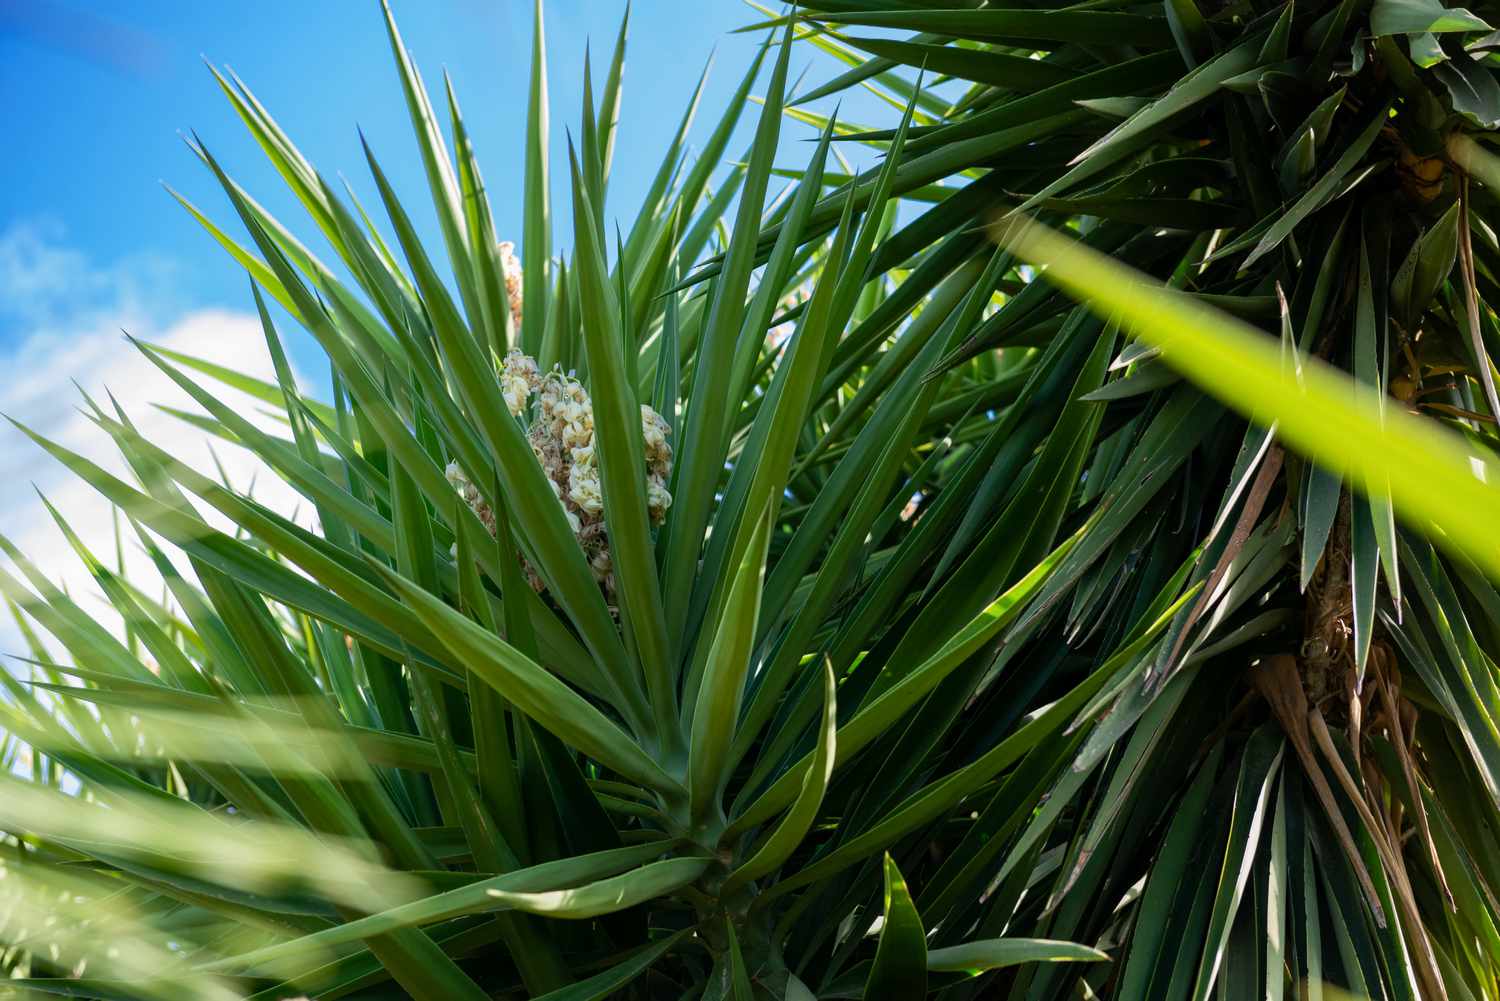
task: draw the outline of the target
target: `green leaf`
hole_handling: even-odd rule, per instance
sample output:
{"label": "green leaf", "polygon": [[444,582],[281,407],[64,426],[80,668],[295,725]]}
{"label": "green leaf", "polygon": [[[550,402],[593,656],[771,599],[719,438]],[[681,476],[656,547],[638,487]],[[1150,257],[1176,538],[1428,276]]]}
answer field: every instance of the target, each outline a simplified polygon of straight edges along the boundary
{"label": "green leaf", "polygon": [[1375,0],[1370,15],[1370,33],[1377,37],[1386,35],[1478,31],[1491,31],[1491,25],[1464,8],[1448,8],[1436,0]]}
{"label": "green leaf", "polygon": [[[253,377],[239,371],[156,344],[142,342],[154,353],[181,365],[209,376],[229,387],[262,401],[280,407],[285,407],[285,395],[280,385]],[[314,400],[300,399],[301,404],[312,411],[326,424],[333,424],[336,419],[332,410],[324,404]]]}
{"label": "green leaf", "polygon": [[926,958],[929,971],[965,973],[976,975],[985,971],[1034,962],[1108,962],[1109,954],[1095,948],[1077,943],[1043,939],[1013,938],[998,938],[971,942],[929,951]]}
{"label": "green leaf", "polygon": [[994,52],[941,45],[896,41],[887,39],[844,36],[845,41],[856,48],[934,73],[987,84],[1010,90],[1030,91],[1042,89],[1074,79],[1077,74],[1046,61]]}
{"label": "green leaf", "polygon": [[543,334],[549,314],[551,243],[549,157],[549,112],[542,0],[535,0],[525,151],[525,172],[523,206],[523,302],[521,341],[525,353],[540,358]]}
{"label": "green leaf", "polygon": [[1304,473],[1300,498],[1301,546],[1301,569],[1300,588],[1305,592],[1322,557],[1338,512],[1341,494],[1341,480],[1338,474],[1328,472],[1319,465],[1309,465]]}
{"label": "green leaf", "polygon": [[1288,823],[1287,790],[1289,783],[1280,783],[1276,812],[1271,834],[1271,845],[1267,881],[1265,915],[1266,919],[1265,944],[1266,1001],[1284,1001],[1286,977],[1283,972],[1287,965],[1288,945],[1288,934],[1295,926],[1288,911],[1289,893]]}
{"label": "green leaf", "polygon": [[1362,682],[1373,636],[1376,594],[1379,574],[1379,545],[1375,529],[1375,517],[1372,504],[1363,495],[1351,498],[1350,525],[1352,626],[1354,635],[1354,653],[1357,676]]}
{"label": "green leaf", "polygon": [[753,855],[732,872],[721,889],[721,894],[727,896],[744,884],[769,874],[786,861],[803,841],[811,829],[827,790],[834,766],[837,735],[836,686],[831,664],[825,657],[823,713],[817,733],[817,744],[811,766],[806,772],[796,799],[778,825],[766,838]]}
{"label": "green leaf", "polygon": [[1420,68],[1429,69],[1448,59],[1447,53],[1443,49],[1437,35],[1430,32],[1407,35],[1412,62]]}
{"label": "green leaf", "polygon": [[1077,43],[1119,44],[1158,47],[1172,44],[1170,30],[1165,19],[1107,11],[1083,10],[1054,11],[1019,9],[991,9],[974,11],[946,10],[879,11],[809,15],[820,20],[875,27],[908,29],[942,35],[994,40],[1029,39]]}
{"label": "green leaf", "polygon": [[459,184],[464,221],[480,314],[476,324],[489,335],[490,349],[500,357],[517,341],[519,332],[514,330],[513,315],[508,298],[506,277],[495,230],[488,196],[469,134],[463,120],[451,82],[444,75],[457,157]]}
{"label": "green leaf", "polygon": [[484,314],[476,284],[472,254],[464,221],[463,197],[443,136],[421,77],[398,31],[387,0],[381,0],[391,48],[396,60],[410,118],[417,140],[435,209],[463,304],[471,326],[477,327],[483,322]]}
{"label": "green leaf", "polygon": [[662,842],[552,862],[483,880],[402,905],[293,940],[244,953],[212,964],[210,970],[273,970],[289,958],[359,940],[394,929],[422,926],[459,915],[516,910],[558,918],[577,920],[624,909],[686,884],[701,874],[707,863],[700,859],[680,858],[640,864],[662,852]]}
{"label": "green leaf", "polygon": [[562,682],[500,638],[487,631],[407,579],[375,564],[386,582],[415,613],[435,631],[444,645],[461,663],[547,730],[627,777],[666,794],[681,793],[680,787],[633,741],[611,721]]}
{"label": "green leaf", "polygon": [[1500,491],[1488,484],[1500,481],[1494,462],[1429,423],[1383,405],[1374,390],[1351,387],[1349,380],[1315,359],[1305,359],[1301,375],[1286,370],[1275,342],[1249,327],[1170,290],[1144,283],[1134,271],[1034,226],[1018,233],[1011,243],[1023,257],[1048,264],[1050,277],[1097,310],[1126,317],[1136,336],[1161,348],[1163,357],[1195,382],[1261,423],[1276,422],[1282,438],[1330,470],[1353,478],[1358,485],[1388,482],[1394,504],[1409,520],[1441,524],[1445,541],[1500,575],[1500,552],[1488,527],[1500,522]]}
{"label": "green leaf", "polygon": [[[242,582],[249,582],[301,610],[336,625],[398,657],[403,644],[381,619],[415,625],[342,556],[335,558],[321,541],[268,511],[242,499],[176,462],[120,425],[103,424],[124,446],[141,451],[140,461],[160,479],[176,478],[235,520],[265,538],[275,538],[278,550],[304,558],[301,566],[326,586],[322,587],[244,543],[209,528],[186,503],[168,504],[134,490],[100,467],[19,425],[21,430],[133,518],[145,523],[194,557]],[[425,638],[421,640],[424,651],[432,645]],[[420,627],[407,635],[420,638]],[[443,669],[428,658],[428,666]]]}
{"label": "green leaf", "polygon": [[601,235],[594,225],[596,207],[575,158],[571,165],[574,190],[575,270],[584,320],[582,327],[594,416],[595,454],[599,467],[604,509],[622,624],[632,643],[643,672],[659,738],[668,754],[677,748],[676,702],[665,619],[649,523],[640,407],[625,361],[625,334],[620,325],[621,308],[609,278]]}
{"label": "green leaf", "polygon": [[1465,59],[1441,63],[1431,71],[1445,86],[1454,109],[1479,128],[1489,130],[1500,127],[1500,85],[1493,72],[1483,64]]}
{"label": "green leaf", "polygon": [[1241,266],[1242,270],[1250,267],[1255,261],[1280,245],[1304,219],[1328,203],[1348,174],[1359,164],[1387,122],[1387,108],[1383,108],[1375,113],[1359,134],[1345,149],[1333,166],[1288,209],[1276,217]]}
{"label": "green leaf", "polygon": [[1234,800],[1229,835],[1193,996],[1196,1001],[1202,1001],[1209,996],[1221,971],[1232,925],[1256,857],[1272,788],[1280,767],[1284,746],[1280,733],[1266,726],[1255,733],[1245,750]]}
{"label": "green leaf", "polygon": [[729,944],[727,959],[728,974],[730,983],[725,996],[728,1001],[754,1001],[749,973],[746,967],[738,936],[732,921],[726,918],[725,929]]}
{"label": "green leaf", "polygon": [[927,990],[928,953],[925,932],[904,880],[893,859],[887,854],[884,859],[884,918],[874,963],[870,971],[864,994],[865,1001],[903,1001],[925,997]]}
{"label": "green leaf", "polygon": [[619,991],[646,971],[654,963],[693,933],[693,929],[687,928],[638,950],[630,957],[601,973],[538,997],[535,1001],[599,1001],[616,996]]}
{"label": "green leaf", "polygon": [[[1138,148],[1140,144],[1173,119],[1216,94],[1224,82],[1254,66],[1261,44],[1253,38],[1219,55],[1180,78],[1165,95],[1135,112],[1125,121],[1069,161],[1070,169],[1029,198],[1013,211],[1020,212],[1029,211],[1045,199],[1065,190],[1113,165]],[[1100,17],[1096,12],[1078,12],[1081,17]]]}
{"label": "green leaf", "polygon": [[719,808],[721,788],[727,776],[728,753],[739,717],[744,686],[751,667],[751,656],[757,627],[771,519],[770,510],[764,510],[756,520],[754,533],[733,579],[717,631],[713,639],[691,721],[688,773],[691,817],[700,824]]}
{"label": "green leaf", "polygon": [[[1389,362],[1384,360],[1389,354],[1388,318],[1383,313],[1377,320],[1371,261],[1366,240],[1362,236],[1359,285],[1356,295],[1354,354],[1354,371],[1356,378],[1383,391],[1387,388]],[[1355,513],[1357,517],[1368,516],[1369,525],[1365,527],[1380,556],[1394,603],[1399,609],[1401,603],[1395,522],[1387,483],[1371,482],[1366,496],[1359,499],[1366,509]],[[1359,636],[1356,628],[1356,663],[1358,679],[1363,679],[1369,636]],[[1360,591],[1368,587],[1368,598],[1373,604],[1374,590],[1373,578],[1367,585],[1355,574],[1356,606],[1360,605]],[[1386,398],[1382,391],[1379,403],[1385,408]],[[1380,302],[1384,307],[1389,300],[1381,295]],[[1357,625],[1363,616],[1357,611],[1355,617]],[[1357,543],[1353,548],[1357,553],[1361,548]]]}
{"label": "green leaf", "polygon": [[[1404,325],[1409,329],[1415,329],[1419,322],[1421,314],[1451,274],[1457,253],[1460,200],[1456,200],[1445,213],[1414,242],[1411,250],[1392,283],[1394,304],[1406,321]],[[1405,296],[1397,296],[1396,291],[1401,285],[1402,275],[1408,273],[1410,277]]]}
{"label": "green leaf", "polygon": [[[835,735],[835,768],[888,729],[948,675],[1014,620],[1085,533],[1086,527],[1058,546],[1035,568],[996,599],[949,639],[942,647],[877,698],[864,705]],[[735,820],[726,834],[731,835],[778,813],[798,797],[805,774],[812,768],[814,754],[809,754],[794,765]]]}
{"label": "green leaf", "polygon": [[668,632],[673,638],[685,636],[693,581],[724,459],[732,360],[760,232],[759,214],[776,153],[790,54],[791,24],[787,26],[768,89],[740,196],[734,231],[699,341],[687,419],[680,429],[680,450],[674,481],[674,499],[669,515],[663,582]]}
{"label": "green leaf", "polygon": [[[473,730],[479,792],[504,833],[505,839],[521,859],[531,858],[529,830],[522,822],[523,802],[511,749],[511,732],[503,698],[480,677],[470,671],[468,688]],[[496,535],[502,574],[501,590],[506,599],[503,609],[506,636],[521,653],[534,658],[538,655],[534,631],[524,602],[515,600],[526,588],[510,532],[508,513],[503,509],[496,513]],[[462,606],[483,625],[494,630],[495,617],[474,561],[474,541],[466,522],[459,519],[455,552],[459,573],[459,589]]]}
{"label": "green leaf", "polygon": [[599,202],[602,206],[610,172],[619,121],[621,81],[625,56],[630,10],[628,2],[617,35],[615,46],[601,96],[595,130],[598,137],[601,184],[597,192]]}
{"label": "green leaf", "polygon": [[1217,748],[1199,767],[1193,780],[1175,809],[1141,897],[1133,937],[1118,988],[1121,1001],[1140,1001],[1150,996],[1153,970],[1171,946],[1165,939],[1171,923],[1172,911],[1186,879],[1191,879],[1189,868],[1204,836],[1204,827],[1211,819],[1206,812],[1223,748]]}

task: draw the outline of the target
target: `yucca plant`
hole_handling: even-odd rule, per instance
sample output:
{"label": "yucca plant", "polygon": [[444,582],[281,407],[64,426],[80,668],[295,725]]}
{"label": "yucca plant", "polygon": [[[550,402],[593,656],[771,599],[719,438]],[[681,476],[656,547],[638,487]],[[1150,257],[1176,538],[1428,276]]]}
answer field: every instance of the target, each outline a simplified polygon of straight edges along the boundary
{"label": "yucca plant", "polygon": [[[905,100],[915,67],[945,76],[962,91],[951,103],[917,99],[924,113],[906,135],[864,127],[840,138],[892,144],[899,193],[946,182],[956,190],[897,236],[909,254],[973,232],[976,217],[1033,272],[931,375],[994,351],[1059,350],[1087,323],[1120,324],[1139,339],[1117,345],[1104,374],[1078,387],[1105,406],[1069,516],[1094,518],[1009,636],[1085,653],[1156,584],[1148,575],[1189,559],[1170,597],[1200,588],[1156,642],[1104,685],[1047,775],[1031,777],[1042,808],[1028,828],[1014,816],[1028,801],[996,795],[971,824],[949,828],[959,859],[983,837],[1001,875],[1026,873],[1038,899],[992,919],[1010,933],[1059,936],[1111,949],[1112,969],[1024,971],[1009,996],[1070,996],[1080,978],[1102,997],[1317,997],[1326,981],[1378,998],[1497,996],[1496,742],[1497,538],[1496,252],[1493,142],[1500,117],[1492,7],[1450,10],[1433,1],[1033,6],[812,1],[799,31],[852,67],[802,101],[858,83]],[[928,918],[934,944],[964,933],[940,906]],[[906,868],[914,885],[942,879],[944,862]],[[1185,375],[1238,412],[1240,420],[1182,381]]]}
{"label": "yucca plant", "polygon": [[[976,690],[1004,629],[1054,564],[1094,405],[1070,397],[1074,364],[1103,365],[1102,349],[975,360],[940,381],[925,378],[990,307],[1008,257],[970,240],[903,283],[890,158],[874,195],[828,228],[814,219],[833,133],[826,128],[799,183],[769,199],[791,53],[789,32],[773,33],[693,163],[683,158],[695,97],[635,219],[608,241],[604,211],[621,89],[624,29],[598,99],[589,85],[569,169],[571,239],[550,232],[547,95],[538,9],[520,261],[501,240],[453,91],[442,120],[385,11],[446,254],[444,262],[417,241],[411,214],[368,152],[383,224],[317,172],[239,79],[217,82],[333,251],[329,264],[265,211],[196,137],[190,146],[219,181],[248,240],[186,206],[249,274],[279,381],[265,385],[191,357],[139,345],[203,410],[183,418],[256,454],[317,512],[313,531],[155,447],[110,400],[86,402],[135,474],[132,484],[36,435],[39,443],[114,503],[168,585],[157,601],[69,536],[125,627],[113,635],[6,542],[15,570],[0,581],[33,645],[29,682],[7,680],[6,731],[33,749],[31,782],[7,778],[10,991],[113,997],[554,997],[805,994],[807,981],[903,998],[927,978],[1044,960],[1102,961],[1099,950],[975,930],[959,951],[926,950],[892,849],[931,827],[1068,722],[1060,708],[999,744],[1024,696],[983,736],[925,722],[958,710],[945,678]],[[307,399],[292,380],[272,303],[321,344],[332,365],[332,400]],[[963,582],[952,541],[1003,528],[1016,544],[978,588]],[[747,162],[709,189],[757,77],[765,100]],[[1060,443],[1002,509],[995,477],[1018,475],[1054,420]],[[257,397],[282,430],[272,434],[219,398],[217,383]],[[996,414],[1022,399],[1028,446]],[[898,749],[902,765],[873,786],[867,771]],[[707,285],[687,267],[715,252],[718,272]],[[758,260],[760,230],[774,223],[784,235]],[[1144,609],[1137,634],[1161,630],[1161,609]]]}
{"label": "yucca plant", "polygon": [[[139,347],[202,406],[183,418],[256,454],[316,510],[312,530],[154,446],[110,400],[86,402],[135,475],[130,483],[40,437],[37,442],[106,495],[167,583],[157,600],[70,537],[124,626],[114,634],[7,542],[1,584],[32,647],[30,680],[5,679],[5,754],[26,743],[31,775],[3,778],[5,987],[20,996],[545,998],[1294,997],[1500,997],[1497,729],[1500,545],[1488,295],[1497,249],[1481,184],[1491,79],[1484,15],[1399,0],[1321,8],[973,8],[823,0],[776,22],[696,162],[684,157],[696,96],[629,226],[605,216],[624,60],[623,28],[601,92],[587,95],[568,166],[572,233],[552,234],[542,19],[537,13],[519,262],[499,235],[452,88],[441,117],[385,12],[443,243],[442,259],[417,241],[411,213],[368,154],[383,223],[323,179],[240,80],[218,82],[334,254],[325,264],[195,140],[248,238],[186,206],[249,274],[279,380],[271,385],[145,344]],[[285,357],[272,302],[321,344],[334,374],[327,402],[300,393]],[[846,124],[807,105],[856,83],[889,100],[891,123]],[[789,61],[800,37],[852,67],[789,101]],[[744,163],[716,171],[757,79],[764,104]],[[820,129],[806,166],[774,163],[785,117]],[[864,176],[826,170],[837,143],[875,143],[885,158]],[[279,434],[220,401],[219,383],[259,398]],[[918,33],[858,37],[857,24]]]}

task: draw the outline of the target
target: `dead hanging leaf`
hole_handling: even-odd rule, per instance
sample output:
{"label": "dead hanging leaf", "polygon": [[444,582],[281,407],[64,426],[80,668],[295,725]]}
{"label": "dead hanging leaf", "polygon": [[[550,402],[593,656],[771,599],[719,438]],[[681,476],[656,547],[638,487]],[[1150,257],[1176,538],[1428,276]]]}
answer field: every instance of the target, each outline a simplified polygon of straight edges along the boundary
{"label": "dead hanging leaf", "polygon": [[1410,749],[1410,742],[1414,733],[1416,710],[1411,704],[1402,702],[1399,693],[1399,684],[1393,655],[1383,646],[1374,651],[1380,655],[1375,663],[1377,672],[1375,686],[1382,701],[1388,724],[1389,738],[1407,783],[1419,834],[1428,852],[1430,864],[1437,875],[1445,902],[1450,912],[1457,912],[1456,904],[1441,864],[1422,795],[1422,790]]}
{"label": "dead hanging leaf", "polygon": [[1267,657],[1252,673],[1252,681],[1265,699],[1294,748],[1307,778],[1324,809],[1325,815],[1358,880],[1377,923],[1382,928],[1387,927],[1384,911],[1372,880],[1313,749],[1308,723],[1309,709],[1296,659],[1288,654]]}
{"label": "dead hanging leaf", "polygon": [[1365,792],[1349,773],[1318,708],[1314,706],[1307,713],[1308,728],[1336,778],[1344,790],[1366,828],[1391,884],[1392,893],[1403,916],[1416,958],[1416,972],[1422,985],[1422,996],[1437,998],[1445,996],[1434,953],[1419,911],[1397,840],[1387,826],[1378,820],[1367,801]]}
{"label": "dead hanging leaf", "polygon": [[1500,419],[1500,399],[1480,329],[1477,283],[1469,213],[1468,178],[1464,177],[1459,186],[1460,209],[1459,242],[1459,257],[1464,285],[1464,297],[1470,343],[1492,415]]}

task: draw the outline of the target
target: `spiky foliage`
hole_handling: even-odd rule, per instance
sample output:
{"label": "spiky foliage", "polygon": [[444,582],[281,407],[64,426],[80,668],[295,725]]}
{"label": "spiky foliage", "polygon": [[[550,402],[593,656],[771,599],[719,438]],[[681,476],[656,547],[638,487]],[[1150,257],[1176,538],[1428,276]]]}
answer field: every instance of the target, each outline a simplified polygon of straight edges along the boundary
{"label": "spiky foliage", "polygon": [[[1489,73],[1479,17],[1402,0],[1322,9],[965,9],[824,2],[774,31],[696,162],[682,162],[688,115],[636,219],[608,241],[605,212],[625,36],[569,150],[573,232],[550,234],[541,17],[537,18],[520,275],[502,247],[455,98],[441,120],[391,23],[391,36],[447,256],[440,265],[370,154],[382,226],[320,176],[237,79],[219,82],[338,259],[326,266],[196,142],[249,240],[199,218],[251,275],[279,379],[268,385],[142,345],[202,407],[197,424],[256,453],[317,509],[312,532],[151,445],[118,408],[89,405],[136,475],[131,484],[48,441],[40,443],[119,506],[169,586],[157,602],[78,546],[126,630],[113,636],[12,548],[2,586],[33,641],[36,683],[8,683],[5,728],[32,749],[33,781],[2,780],[12,989],[90,997],[777,998],[1335,996],[1337,984],[1377,997],[1498,997],[1496,647],[1500,626],[1493,414],[1485,395],[1493,235],[1478,222],[1491,196],[1448,162],[1482,163],[1471,139]],[[891,99],[893,130],[863,134],[785,101],[795,35],[855,65],[803,102],[859,82]],[[305,398],[291,381],[268,298],[319,341],[335,372],[330,403]],[[710,180],[756,77],[766,93],[750,155],[712,190]],[[822,130],[806,169],[772,167],[785,116]],[[824,169],[834,140],[878,143],[884,162],[857,180]],[[214,379],[257,395],[286,431],[270,435],[216,397]],[[919,31],[911,41],[853,36],[852,23]],[[1032,213],[1094,250],[1020,223]],[[776,172],[797,182],[783,199],[766,198]]]}
{"label": "spiky foliage", "polygon": [[[965,238],[978,215],[1021,262],[1048,266],[977,327],[939,369],[998,350],[1082,351],[1105,321],[1136,335],[1082,391],[1103,405],[1069,515],[1095,518],[1007,639],[1065,658],[1107,653],[1171,567],[1186,568],[1164,595],[1195,594],[1154,642],[1127,660],[1033,773],[1022,766],[970,823],[951,826],[928,849],[968,867],[972,850],[994,859],[970,872],[1030,886],[1032,893],[978,919],[1017,934],[1062,936],[1112,949],[1114,967],[1022,973],[1010,997],[1069,997],[1080,977],[1110,998],[1315,996],[1322,980],[1380,999],[1497,996],[1496,733],[1497,567],[1495,312],[1500,257],[1490,144],[1500,120],[1494,6],[1450,10],[1429,0],[1076,6],[935,10],[931,4],[811,1],[810,39],[854,66],[806,99],[862,82],[904,100],[914,67],[945,76],[958,91],[901,139],[888,131],[845,136],[899,147],[898,192],[945,182],[955,191],[901,234],[907,253]],[[947,860],[906,867],[933,907],[922,913],[938,944],[972,931],[953,917]],[[1380,441],[1353,430],[1360,414],[1392,433]],[[1184,374],[1249,419],[1248,424],[1182,381]]]}
{"label": "spiky foliage", "polygon": [[[263,384],[145,344],[140,349],[202,406],[197,425],[256,454],[316,510],[313,531],[154,447],[116,406],[88,404],[135,474],[129,483],[48,441],[37,441],[115,503],[167,582],[169,597],[156,601],[76,544],[126,629],[112,636],[17,551],[0,581],[22,624],[47,630],[69,655],[34,637],[35,683],[11,685],[5,728],[33,748],[34,783],[7,778],[3,823],[15,838],[5,886],[16,890],[18,928],[7,956],[16,989],[136,997],[482,997],[520,993],[572,998],[790,989],[785,943],[817,902],[816,951],[844,943],[805,975],[817,984],[878,952],[863,936],[889,883],[891,928],[912,905],[883,849],[928,827],[1003,768],[939,739],[909,760],[938,782],[922,796],[864,800],[865,777],[834,767],[895,736],[945,676],[972,669],[1041,578],[1023,574],[1056,547],[1073,463],[1039,473],[1025,531],[996,581],[1006,598],[966,599],[872,658],[893,617],[912,613],[954,531],[986,532],[995,516],[983,482],[1007,436],[990,416],[1022,395],[1084,427],[1089,406],[1031,386],[1035,358],[985,359],[937,382],[923,377],[990,305],[1001,259],[949,260],[910,286],[891,276],[894,157],[873,195],[828,228],[812,222],[832,135],[825,129],[804,179],[780,200],[769,199],[791,53],[788,32],[773,33],[694,162],[684,156],[691,106],[635,220],[609,242],[603,213],[621,91],[624,29],[598,98],[590,86],[568,165],[572,234],[551,234],[542,22],[538,10],[521,261],[502,242],[453,92],[441,117],[390,21],[390,34],[447,260],[417,242],[411,214],[368,151],[382,226],[312,167],[240,80],[219,76],[221,88],[336,255],[327,264],[232,179],[204,141],[191,147],[222,185],[246,239],[187,206],[250,275],[279,381]],[[292,381],[272,304],[320,343],[334,371],[331,402],[307,399]],[[954,969],[1103,957],[1071,943],[993,942],[947,963]],[[747,165],[710,186],[757,77],[766,95]],[[285,431],[271,434],[218,397],[216,381],[256,396]],[[875,955],[893,984],[927,976],[907,945]],[[712,283],[678,283],[690,263],[721,251]],[[859,877],[832,911],[821,874]],[[758,234],[770,223],[785,233],[758,274]],[[859,809],[865,817],[835,838],[830,819]]]}

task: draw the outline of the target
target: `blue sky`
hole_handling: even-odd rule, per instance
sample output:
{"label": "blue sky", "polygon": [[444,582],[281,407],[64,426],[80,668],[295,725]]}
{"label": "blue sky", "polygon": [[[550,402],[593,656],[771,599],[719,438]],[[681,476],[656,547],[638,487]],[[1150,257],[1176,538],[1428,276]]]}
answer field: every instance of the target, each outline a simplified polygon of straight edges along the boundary
{"label": "blue sky", "polygon": [[[77,0],[0,0],[0,91],[5,97],[8,146],[25,153],[0,161],[0,233],[28,226],[101,268],[125,266],[150,284],[154,308],[167,312],[210,306],[245,307],[245,278],[159,186],[163,180],[226,222],[232,215],[216,184],[185,147],[180,134],[196,131],[244,185],[300,230],[299,212],[213,82],[201,59],[234,68],[310,158],[330,177],[342,172],[369,194],[355,127],[362,127],[394,181],[429,227],[420,168],[375,0],[227,4],[158,0],[125,5]],[[394,0],[401,31],[433,88],[445,67],[452,76],[480,155],[502,235],[518,234],[531,21],[530,0]],[[735,0],[639,0],[632,13],[620,138],[609,211],[632,212],[711,49],[718,49],[701,115],[717,114],[753,52],[757,36],[729,33],[760,16]],[[593,42],[596,83],[602,76],[624,5],[616,0],[548,0],[546,7],[555,169],[561,168],[564,128],[579,119],[584,43]],[[26,336],[36,308],[0,304],[0,347]]]}
{"label": "blue sky", "polygon": [[[122,341],[120,330],[267,377],[270,369],[243,273],[160,187],[165,180],[238,235],[232,210],[213,179],[185,146],[181,134],[195,132],[248,190],[320,253],[327,249],[220,93],[202,60],[234,68],[324,176],[347,175],[370,206],[376,202],[359,147],[360,126],[433,247],[440,244],[377,0],[261,0],[255,3],[205,3],[200,0],[0,0],[0,87],[7,153],[0,161],[0,402],[0,410],[111,469],[121,469],[103,437],[78,411],[73,379],[90,392],[113,391],[145,434],[191,464],[211,471],[216,457],[233,481],[273,506],[294,509],[299,499],[230,447],[211,452],[201,433],[152,407],[186,400]],[[762,16],[738,0],[636,0],[632,11],[621,118],[607,216],[631,217],[712,50],[718,49],[692,141],[706,137],[759,45],[760,34],[731,34]],[[520,239],[523,148],[531,38],[531,0],[391,0],[402,32],[435,96],[445,68],[451,74],[483,167],[501,238]],[[59,507],[92,549],[111,553],[110,511],[98,496],[10,427],[0,427],[0,529],[53,575],[92,590],[32,491],[33,484]],[[555,215],[565,224],[565,129],[579,120],[585,43],[592,42],[596,86],[602,82],[625,0],[545,0],[552,123]],[[282,326],[300,376],[316,393],[326,380],[322,356],[286,322]],[[801,165],[812,130],[789,121],[783,129],[782,163]],[[737,159],[747,146],[758,110],[750,107],[727,154]],[[0,613],[0,653],[14,652],[16,637]],[[807,79],[821,82],[839,68],[820,59]],[[794,56],[794,77],[813,60],[805,49]]]}

